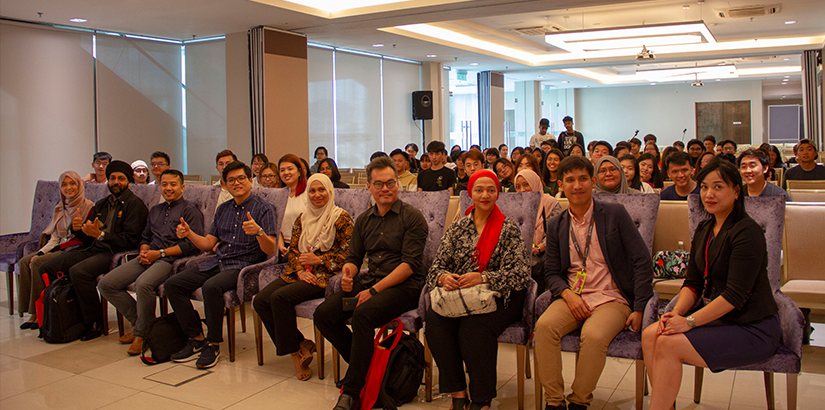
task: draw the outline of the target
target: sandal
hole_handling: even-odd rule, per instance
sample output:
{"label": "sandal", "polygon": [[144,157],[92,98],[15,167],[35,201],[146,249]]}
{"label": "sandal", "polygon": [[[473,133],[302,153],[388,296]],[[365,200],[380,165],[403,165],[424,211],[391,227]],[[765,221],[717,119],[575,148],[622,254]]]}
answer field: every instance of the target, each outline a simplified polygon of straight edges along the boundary
{"label": "sandal", "polygon": [[297,353],[300,355],[302,367],[308,368],[310,364],[313,359],[313,355],[316,351],[316,345],[312,340],[305,339],[299,343],[300,349]]}
{"label": "sandal", "polygon": [[298,380],[305,381],[309,380],[311,377],[311,370],[309,367],[302,364],[304,360],[303,359],[300,351],[291,354],[292,358],[296,371],[296,376]]}
{"label": "sandal", "polygon": [[469,405],[470,405],[470,401],[467,397],[457,398],[453,397],[452,400],[451,410],[466,410]]}

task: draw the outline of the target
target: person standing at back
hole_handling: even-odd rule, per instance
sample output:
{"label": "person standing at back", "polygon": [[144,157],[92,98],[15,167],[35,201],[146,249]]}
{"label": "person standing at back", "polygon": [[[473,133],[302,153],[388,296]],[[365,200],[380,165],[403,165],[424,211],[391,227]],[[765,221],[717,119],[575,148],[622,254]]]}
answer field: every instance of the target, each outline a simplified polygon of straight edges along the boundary
{"label": "person standing at back", "polygon": [[552,135],[547,133],[549,126],[549,120],[545,118],[542,118],[539,123],[539,131],[530,138],[529,144],[531,151],[540,146],[543,141],[556,139]]}
{"label": "person standing at back", "polygon": [[112,160],[112,157],[109,153],[100,151],[94,154],[92,164],[94,172],[87,175],[82,178],[82,182],[99,183],[107,183],[106,174],[106,168]]}
{"label": "person standing at back", "polygon": [[562,121],[566,130],[560,133],[558,137],[558,141],[561,146],[562,151],[566,152],[571,149],[573,145],[578,144],[584,147],[585,145],[583,134],[573,129],[573,118],[570,116],[565,116]]}
{"label": "person standing at back", "polygon": [[428,157],[432,164],[430,168],[419,172],[418,177],[418,191],[434,191],[449,190],[452,196],[454,186],[456,181],[456,175],[454,171],[444,166],[443,159],[446,154],[445,146],[443,142],[437,141],[432,141],[427,145]]}

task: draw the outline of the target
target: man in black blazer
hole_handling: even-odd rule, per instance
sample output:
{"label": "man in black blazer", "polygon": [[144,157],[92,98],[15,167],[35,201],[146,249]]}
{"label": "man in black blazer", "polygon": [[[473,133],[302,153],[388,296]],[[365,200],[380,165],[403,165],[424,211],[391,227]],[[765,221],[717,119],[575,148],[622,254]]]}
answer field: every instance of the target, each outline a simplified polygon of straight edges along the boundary
{"label": "man in black blazer", "polygon": [[[569,210],[553,218],[547,223],[545,274],[547,287],[555,299],[536,323],[535,338],[536,369],[545,390],[547,409],[586,409],[593,398],[593,392],[605,364],[607,348],[614,337],[626,327],[638,332],[642,324],[642,314],[652,294],[653,263],[644,241],[623,205],[597,202],[592,199],[592,190],[595,182],[593,165],[584,157],[572,156],[563,160],[559,167],[563,190],[570,203]],[[566,397],[569,405],[565,407],[560,338],[580,327],[582,331],[579,361],[571,394]]]}

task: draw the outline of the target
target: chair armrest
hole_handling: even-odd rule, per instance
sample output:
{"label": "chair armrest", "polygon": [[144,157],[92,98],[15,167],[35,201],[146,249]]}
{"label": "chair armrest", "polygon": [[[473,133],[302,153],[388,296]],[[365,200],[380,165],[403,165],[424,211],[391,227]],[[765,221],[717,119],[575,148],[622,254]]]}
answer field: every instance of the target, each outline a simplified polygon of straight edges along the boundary
{"label": "chair armrest", "polygon": [[641,328],[642,330],[646,328],[650,325],[658,321],[659,317],[658,314],[658,310],[660,301],[658,293],[654,289],[653,295],[649,300],[644,311],[642,320],[643,320]]}
{"label": "chair armrest", "polygon": [[28,232],[22,233],[15,233],[3,235],[0,235],[0,254],[5,254],[16,253],[19,245],[30,240],[30,236]]}
{"label": "chair armrest", "polygon": [[180,258],[174,261],[172,265],[172,275],[176,274],[180,272],[189,268],[196,267],[200,263],[204,262],[209,257],[214,255],[210,253],[202,253],[197,255]]}
{"label": "chair armrest", "polygon": [[802,344],[805,321],[802,313],[795,302],[778,290],[774,294],[775,300],[779,309],[778,313],[782,330],[781,344],[800,358],[802,357]]}
{"label": "chair armrest", "polygon": [[535,304],[534,317],[537,319],[542,315],[554,300],[552,293],[550,291],[546,291],[537,297]]}
{"label": "chair armrest", "polygon": [[527,292],[523,309],[522,321],[528,329],[528,333],[532,333],[536,319],[535,314],[536,303],[538,295],[537,293],[538,285],[532,278],[528,278],[528,283]]}
{"label": "chair armrest", "polygon": [[112,270],[126,262],[126,257],[128,256],[137,255],[141,252],[138,250],[130,250],[128,251],[120,252],[114,255],[110,266],[110,270]]}
{"label": "chair armrest", "polygon": [[16,251],[17,253],[16,261],[18,261],[30,253],[35,253],[38,249],[39,241],[27,240],[20,243],[19,244]]}
{"label": "chair armrest", "polygon": [[[239,273],[236,291],[239,301],[243,303],[250,301],[260,290],[273,281],[281,276],[286,268],[286,264],[278,264],[278,258],[273,257],[263,262],[245,267]],[[262,278],[266,283],[261,283]]]}
{"label": "chair armrest", "polygon": [[[340,273],[335,275],[329,280],[327,284],[325,293],[325,297],[328,297],[342,290],[341,287],[341,278],[342,274]],[[353,278],[353,282],[356,282],[363,278],[363,276],[368,273],[368,269],[363,269]]]}

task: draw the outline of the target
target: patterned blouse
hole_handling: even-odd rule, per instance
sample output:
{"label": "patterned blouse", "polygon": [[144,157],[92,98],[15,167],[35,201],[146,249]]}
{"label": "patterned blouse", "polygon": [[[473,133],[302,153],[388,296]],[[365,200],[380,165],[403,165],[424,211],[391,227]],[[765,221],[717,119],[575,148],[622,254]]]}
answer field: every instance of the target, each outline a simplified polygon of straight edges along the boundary
{"label": "patterned blouse", "polygon": [[[486,274],[490,283],[490,289],[500,293],[505,305],[509,302],[510,292],[524,290],[527,286],[530,270],[524,250],[524,242],[520,229],[511,219],[505,218],[498,244],[492,254],[488,264]],[[437,286],[439,275],[454,273],[460,275],[470,272],[474,272],[478,269],[473,257],[480,234],[477,232],[472,214],[461,218],[450,226],[442,238],[437,254],[428,274],[427,285],[431,289]]]}
{"label": "patterned blouse", "polygon": [[[313,266],[312,273],[316,276],[319,287],[325,288],[330,278],[341,271],[348,253],[350,240],[353,232],[353,221],[347,212],[343,211],[335,223],[335,230],[336,234],[331,248],[325,252],[318,250],[314,251],[324,264]],[[305,267],[299,265],[298,260],[301,254],[298,247],[302,230],[301,216],[299,215],[294,224],[292,232],[292,239],[289,247],[287,267],[282,278],[287,284],[299,281],[297,273]]]}

